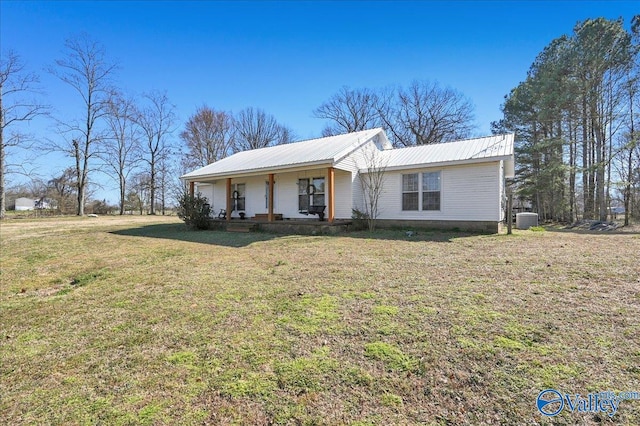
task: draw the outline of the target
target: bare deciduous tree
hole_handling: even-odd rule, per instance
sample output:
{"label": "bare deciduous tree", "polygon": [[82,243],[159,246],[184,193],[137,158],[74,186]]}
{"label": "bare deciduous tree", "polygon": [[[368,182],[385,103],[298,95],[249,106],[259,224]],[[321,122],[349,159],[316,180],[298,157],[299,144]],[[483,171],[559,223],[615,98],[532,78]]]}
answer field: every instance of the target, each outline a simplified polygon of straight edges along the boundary
{"label": "bare deciduous tree", "polygon": [[381,121],[379,115],[381,97],[377,93],[369,89],[351,89],[347,87],[343,87],[327,101],[313,111],[314,116],[318,118],[331,120],[331,124],[329,124],[323,129],[322,136],[329,136],[360,131],[381,126]]}
{"label": "bare deciduous tree", "polygon": [[234,144],[234,133],[233,118],[229,113],[222,111],[217,111],[205,105],[197,109],[194,115],[191,116],[185,125],[185,129],[180,135],[181,139],[185,142],[187,150],[187,155],[185,159],[185,167],[192,169],[198,167],[202,167],[224,158],[232,153]]}
{"label": "bare deciduous tree", "polygon": [[24,64],[16,53],[10,51],[0,59],[0,219],[5,218],[6,206],[6,192],[5,181],[8,170],[7,157],[7,150],[12,147],[24,146],[24,142],[29,138],[17,130],[8,135],[6,130],[19,123],[32,120],[33,118],[46,112],[46,107],[36,101],[25,99],[23,95],[34,94],[39,80],[35,74],[25,72]]}
{"label": "bare deciduous tree", "polygon": [[144,140],[143,149],[143,156],[149,167],[148,171],[149,175],[149,189],[150,207],[149,214],[154,215],[155,213],[156,191],[158,187],[157,177],[159,164],[163,156],[167,154],[167,138],[174,130],[173,126],[176,119],[174,111],[174,107],[169,100],[166,93],[154,92],[144,95],[144,97],[150,104],[140,111],[137,120],[139,126],[142,131]]}
{"label": "bare deciduous tree", "polygon": [[73,197],[77,188],[76,177],[76,172],[72,167],[66,169],[59,175],[53,177],[47,182],[46,189],[46,195],[56,201],[58,208],[61,213],[66,213],[72,211],[73,207]]}
{"label": "bare deciduous tree", "polygon": [[237,138],[236,136],[234,150],[235,152],[272,146],[291,142],[293,138],[292,131],[279,123],[272,115],[266,113],[260,109],[249,107],[239,112],[234,121]]}
{"label": "bare deciduous tree", "polygon": [[379,215],[379,200],[384,188],[384,182],[387,165],[387,158],[373,145],[367,145],[362,153],[360,168],[358,176],[363,195],[363,203],[369,231],[373,232],[375,230],[377,219]]}
{"label": "bare deciduous tree", "polygon": [[105,141],[103,149],[100,155],[108,170],[107,174],[118,182],[120,215],[124,215],[128,179],[133,170],[137,167],[141,159],[140,134],[140,129],[135,122],[138,112],[134,101],[123,97],[120,93],[114,93],[108,103],[108,113],[105,117],[109,127],[109,136]]}
{"label": "bare deciduous tree", "polygon": [[111,90],[111,78],[117,66],[106,61],[104,47],[84,34],[77,37],[68,39],[65,44],[66,50],[65,58],[56,60],[56,67],[51,69],[51,73],[68,85],[79,95],[82,101],[83,117],[78,120],[59,120],[61,130],[65,137],[66,142],[61,144],[55,144],[54,149],[71,155],[75,160],[75,165],[77,192],[77,215],[84,215],[89,175],[92,166],[91,162],[98,154],[96,146],[105,141],[105,134],[97,125],[108,111],[108,101]]}
{"label": "bare deciduous tree", "polygon": [[459,92],[449,87],[442,88],[438,83],[426,81],[422,82],[414,81],[407,90],[400,88],[397,93],[397,101],[380,111],[385,126],[389,131],[395,146],[412,146],[446,142],[461,139],[469,136],[474,126],[473,105],[466,97]]}

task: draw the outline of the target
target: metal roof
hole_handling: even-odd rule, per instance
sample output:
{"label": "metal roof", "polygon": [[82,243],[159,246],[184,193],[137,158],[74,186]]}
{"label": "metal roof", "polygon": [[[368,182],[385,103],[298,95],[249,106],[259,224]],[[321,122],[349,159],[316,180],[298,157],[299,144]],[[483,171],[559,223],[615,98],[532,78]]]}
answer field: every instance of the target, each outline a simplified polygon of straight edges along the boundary
{"label": "metal roof", "polygon": [[512,177],[514,173],[513,146],[515,134],[505,134],[430,145],[392,149],[383,129],[378,128],[369,130],[351,133],[240,152],[184,175],[180,178],[190,181],[202,179],[228,177],[317,165],[333,165],[362,146],[366,142],[379,135],[379,144],[384,150],[380,152],[387,169],[400,169],[490,161],[505,160],[505,177]]}
{"label": "metal roof", "polygon": [[513,152],[514,134],[503,134],[451,142],[395,149],[382,152],[387,169],[394,169],[428,165],[477,162],[489,159],[496,160],[513,160]]}
{"label": "metal roof", "polygon": [[255,172],[265,172],[271,170],[278,170],[316,164],[333,164],[352,152],[377,135],[381,135],[383,146],[390,146],[385,134],[381,128],[367,130],[340,135],[303,141],[287,144],[239,152],[216,162],[186,174],[180,178],[187,180],[194,180],[201,178],[221,177],[239,174],[247,174]]}

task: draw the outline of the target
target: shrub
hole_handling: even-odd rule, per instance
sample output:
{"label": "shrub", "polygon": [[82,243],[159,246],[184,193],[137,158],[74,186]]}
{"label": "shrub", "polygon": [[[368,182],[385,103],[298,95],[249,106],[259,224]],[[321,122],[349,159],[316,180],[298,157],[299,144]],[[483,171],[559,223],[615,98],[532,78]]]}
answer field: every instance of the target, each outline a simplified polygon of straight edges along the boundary
{"label": "shrub", "polygon": [[185,193],[178,199],[178,216],[184,221],[186,225],[194,229],[204,230],[209,228],[210,211],[210,205],[206,197],[203,197],[200,193],[193,195]]}
{"label": "shrub", "polygon": [[368,214],[357,209],[352,209],[352,225],[354,230],[358,231],[367,229],[369,225],[369,219],[370,219]]}

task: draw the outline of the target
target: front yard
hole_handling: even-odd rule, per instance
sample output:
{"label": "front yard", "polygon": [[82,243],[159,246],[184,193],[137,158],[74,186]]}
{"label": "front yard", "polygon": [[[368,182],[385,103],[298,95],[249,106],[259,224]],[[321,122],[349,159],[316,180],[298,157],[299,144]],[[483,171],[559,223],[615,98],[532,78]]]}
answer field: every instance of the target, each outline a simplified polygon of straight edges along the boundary
{"label": "front yard", "polygon": [[437,424],[640,424],[640,400],[623,401],[615,414],[569,412],[567,406],[557,417],[545,418],[535,406],[539,391],[550,388],[574,395],[605,391],[640,391],[640,234],[515,231],[514,235],[475,235],[459,233],[423,232],[409,238],[402,230],[354,233],[338,236],[280,236],[261,233],[237,234],[213,231],[188,231],[176,217],[104,217],[3,221],[0,225],[0,424]]}

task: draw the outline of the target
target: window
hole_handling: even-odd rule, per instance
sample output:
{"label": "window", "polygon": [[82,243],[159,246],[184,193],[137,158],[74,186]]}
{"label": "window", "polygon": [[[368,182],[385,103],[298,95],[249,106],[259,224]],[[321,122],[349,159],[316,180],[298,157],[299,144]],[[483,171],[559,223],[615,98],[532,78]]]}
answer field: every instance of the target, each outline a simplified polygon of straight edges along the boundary
{"label": "window", "polygon": [[233,210],[238,211],[245,211],[245,184],[234,184],[233,187],[232,197],[233,205]]}
{"label": "window", "polygon": [[418,178],[418,172],[413,174],[406,174],[402,175],[402,210],[406,211],[417,210],[419,205]]}
{"label": "window", "polygon": [[324,177],[319,178],[313,178],[313,185],[312,189],[313,193],[311,198],[312,206],[320,206],[325,205],[325,181]]}
{"label": "window", "polygon": [[325,177],[317,177],[312,179],[306,178],[298,180],[298,197],[299,211],[304,213],[308,212],[310,206],[316,206],[325,205]]}
{"label": "window", "polygon": [[440,172],[426,172],[422,174],[422,210],[440,210]]}
{"label": "window", "polygon": [[439,211],[441,208],[441,171],[429,172],[406,174],[402,174],[402,211]]}

